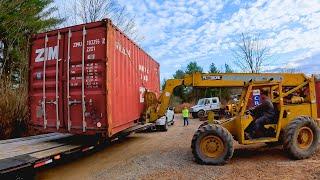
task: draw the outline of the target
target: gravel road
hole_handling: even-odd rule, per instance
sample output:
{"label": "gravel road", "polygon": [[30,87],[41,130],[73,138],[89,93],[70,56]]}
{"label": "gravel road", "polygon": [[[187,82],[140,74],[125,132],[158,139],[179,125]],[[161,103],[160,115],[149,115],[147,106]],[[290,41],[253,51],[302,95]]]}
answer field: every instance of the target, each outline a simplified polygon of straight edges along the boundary
{"label": "gravel road", "polygon": [[72,180],[89,179],[238,179],[320,179],[320,150],[310,159],[296,161],[290,160],[282,150],[281,146],[272,148],[267,147],[263,144],[246,146],[235,144],[235,152],[231,161],[227,164],[223,166],[213,166],[199,165],[195,163],[190,148],[192,136],[197,128],[201,123],[198,119],[191,119],[189,127],[183,127],[181,116],[177,115],[175,125],[170,127],[168,132],[140,133],[131,135],[124,140],[115,143],[99,151],[65,163],[42,169],[36,174],[36,179],[68,179]]}

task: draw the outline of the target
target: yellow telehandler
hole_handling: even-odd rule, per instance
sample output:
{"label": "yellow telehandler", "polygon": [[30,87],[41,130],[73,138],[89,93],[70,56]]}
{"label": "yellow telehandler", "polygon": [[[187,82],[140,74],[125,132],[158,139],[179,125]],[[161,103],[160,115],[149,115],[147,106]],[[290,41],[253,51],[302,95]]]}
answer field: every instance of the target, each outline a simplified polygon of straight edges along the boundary
{"label": "yellow telehandler", "polygon": [[[316,79],[315,76],[307,76],[303,74],[275,73],[250,74],[244,73],[207,74],[195,73],[191,75],[187,75],[182,79],[171,79],[166,81],[165,87],[160,97],[156,98],[155,94],[151,92],[146,92],[145,96],[146,102],[146,110],[144,116],[147,122],[153,122],[164,115],[170,101],[174,88],[181,85],[199,88],[228,87],[233,88],[242,88],[242,94],[231,118],[220,120],[214,120],[212,114],[208,116],[209,120],[198,128],[193,136],[191,144],[192,152],[196,161],[201,164],[213,164],[211,165],[225,164],[232,157],[234,150],[234,139],[240,144],[246,144],[264,143],[271,144],[275,143],[282,144],[284,149],[291,158],[298,159],[302,159],[310,157],[315,151],[318,145],[319,137],[319,128],[317,118],[317,107],[315,83]],[[251,131],[251,125],[255,120],[254,116],[248,111],[256,99],[255,94],[263,89],[267,89],[269,93],[268,95],[274,105],[277,116],[274,120],[269,120],[270,124],[264,125],[265,133],[262,137],[254,138],[250,138],[246,137],[246,133]]]}

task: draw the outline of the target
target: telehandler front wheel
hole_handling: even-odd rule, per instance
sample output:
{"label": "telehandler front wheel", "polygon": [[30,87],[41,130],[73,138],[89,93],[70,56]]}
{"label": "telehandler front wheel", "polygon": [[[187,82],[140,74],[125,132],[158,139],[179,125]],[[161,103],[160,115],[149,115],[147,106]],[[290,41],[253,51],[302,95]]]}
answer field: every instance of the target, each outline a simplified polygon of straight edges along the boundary
{"label": "telehandler front wheel", "polygon": [[297,118],[291,122],[289,124],[286,128],[284,136],[284,142],[283,146],[286,151],[288,152],[289,156],[295,159],[304,159],[310,157],[316,151],[319,139],[319,130],[314,120],[309,117],[305,116],[302,116]]}
{"label": "telehandler front wheel", "polygon": [[208,125],[209,124],[207,120],[206,122],[202,123],[198,128],[199,129],[204,126]]}
{"label": "telehandler front wheel", "polygon": [[196,132],[193,137],[191,146],[193,154],[197,163],[202,164],[218,165],[225,164],[232,156],[234,151],[233,144],[233,138],[231,134],[223,127],[219,125],[206,125],[199,128]]}

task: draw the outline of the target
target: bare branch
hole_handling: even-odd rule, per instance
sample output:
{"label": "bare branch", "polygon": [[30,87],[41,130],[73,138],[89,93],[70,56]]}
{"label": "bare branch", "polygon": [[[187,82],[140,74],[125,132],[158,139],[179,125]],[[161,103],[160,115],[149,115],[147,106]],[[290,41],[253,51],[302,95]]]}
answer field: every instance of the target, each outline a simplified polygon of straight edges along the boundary
{"label": "bare branch", "polygon": [[242,71],[247,72],[253,73],[257,73],[261,72],[262,68],[265,64],[268,59],[269,55],[269,50],[262,42],[259,35],[255,36],[251,36],[247,34],[241,33],[240,38],[241,39],[236,40],[236,45],[235,49],[232,49],[232,53],[234,58],[235,58],[235,64],[239,66]]}
{"label": "bare branch", "polygon": [[68,11],[73,13],[72,14],[66,15],[65,19],[72,18],[72,25],[82,23],[86,23],[98,21],[102,19],[107,18],[111,19],[115,25],[121,29],[124,33],[136,41],[140,41],[144,38],[141,37],[137,31],[135,20],[135,16],[133,16],[129,13],[125,7],[121,5],[115,0],[75,0],[70,2],[70,7],[73,8]]}

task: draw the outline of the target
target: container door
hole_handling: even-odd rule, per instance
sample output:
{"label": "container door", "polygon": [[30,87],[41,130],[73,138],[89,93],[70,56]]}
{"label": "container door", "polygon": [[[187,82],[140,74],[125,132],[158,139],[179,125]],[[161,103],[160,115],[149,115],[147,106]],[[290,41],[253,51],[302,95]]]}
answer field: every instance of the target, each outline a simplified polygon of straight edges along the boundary
{"label": "container door", "polygon": [[31,118],[34,125],[39,126],[44,129],[54,129],[59,130],[65,127],[65,125],[63,122],[63,113],[62,108],[63,102],[62,97],[63,99],[62,91],[63,93],[62,83],[63,51],[64,47],[63,40],[64,36],[58,32],[53,36],[46,35],[44,38],[36,39],[33,43],[30,61],[30,66],[31,70],[30,77],[30,95],[29,93],[30,102]]}
{"label": "container door", "polygon": [[65,88],[64,115],[65,123],[69,132],[76,133],[83,133],[90,134],[90,132],[95,133],[100,130],[103,131],[106,127],[105,117],[106,103],[105,83],[106,55],[105,26],[88,29],[83,25],[82,30],[75,31],[69,30],[65,37],[65,43],[67,47],[65,53],[66,58],[65,71],[66,80],[64,83]]}

